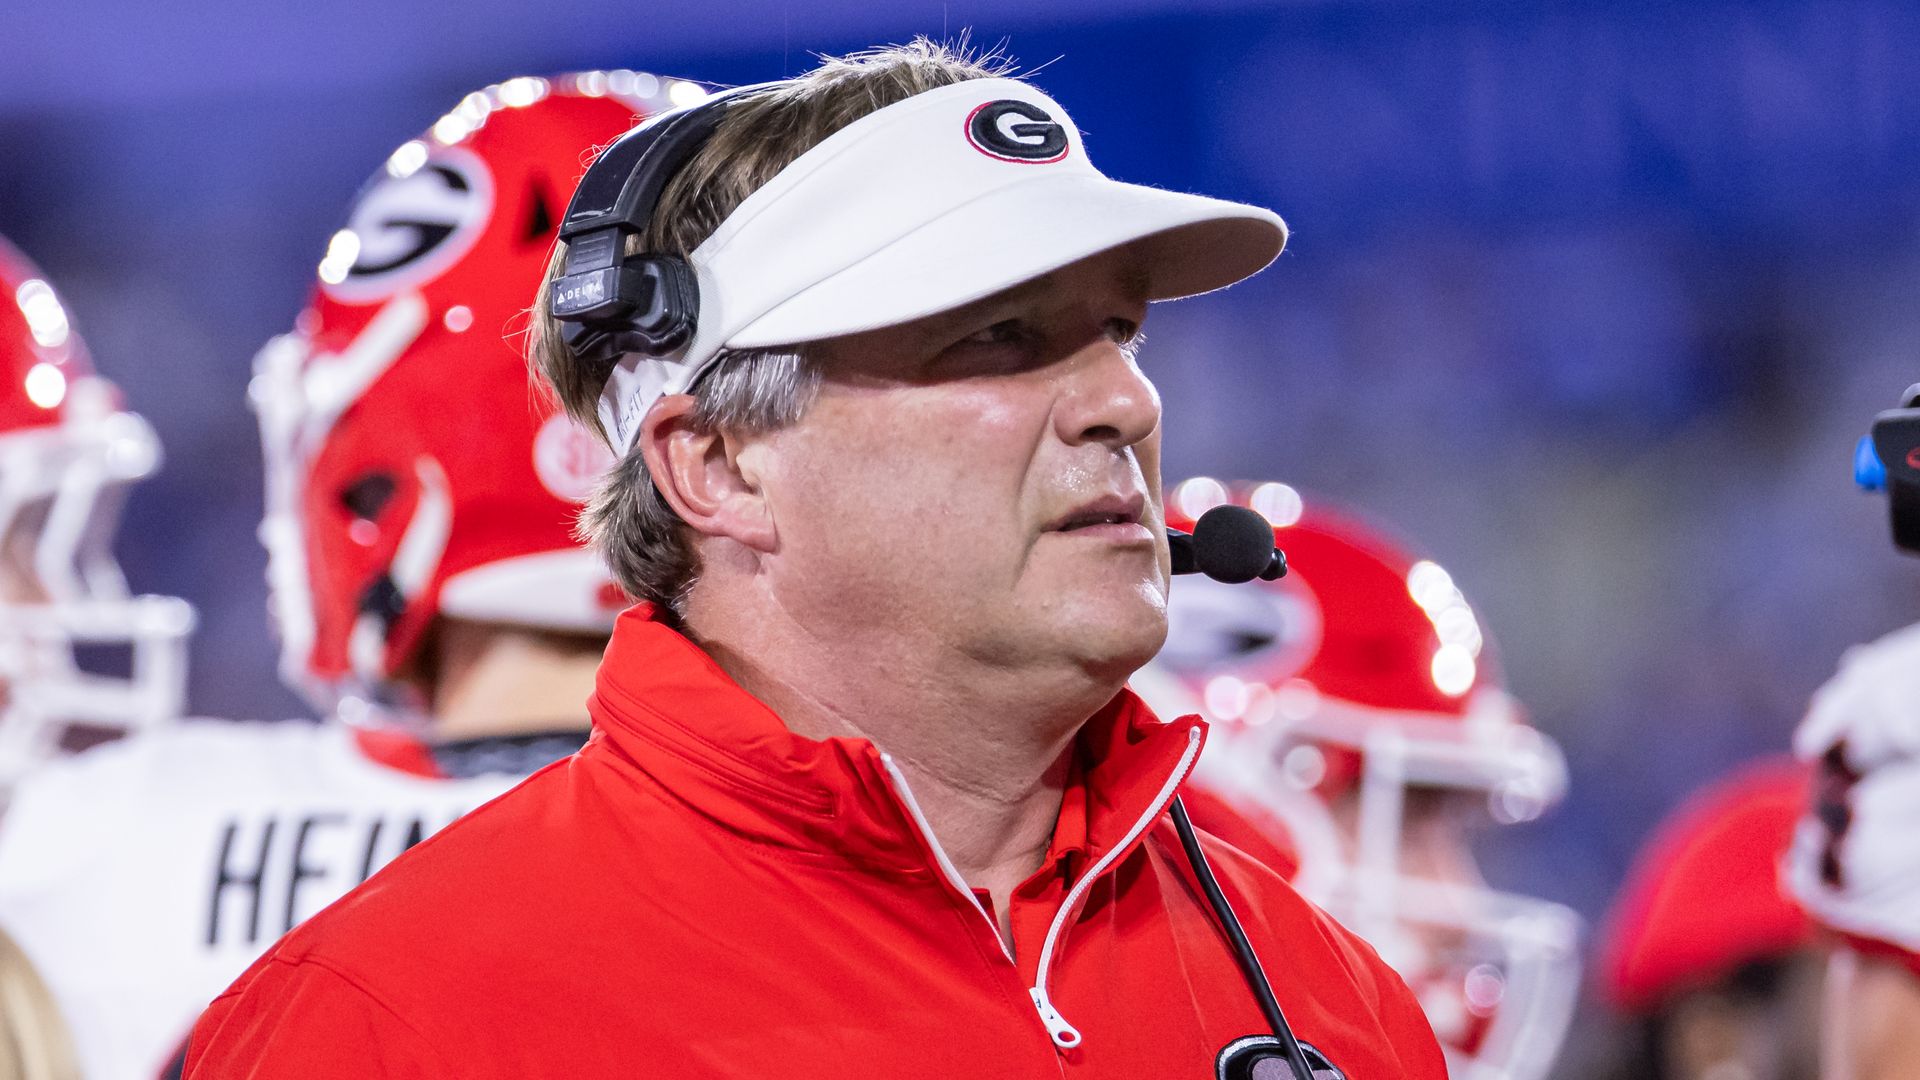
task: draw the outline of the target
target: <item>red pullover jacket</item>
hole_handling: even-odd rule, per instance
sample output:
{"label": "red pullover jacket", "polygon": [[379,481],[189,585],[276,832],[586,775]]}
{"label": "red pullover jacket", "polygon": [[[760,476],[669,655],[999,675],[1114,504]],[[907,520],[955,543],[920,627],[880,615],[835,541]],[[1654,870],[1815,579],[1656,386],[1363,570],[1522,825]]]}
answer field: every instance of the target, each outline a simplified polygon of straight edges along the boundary
{"label": "red pullover jacket", "polygon": [[[639,609],[621,617],[589,704],[597,731],[585,748],[428,840],[281,941],[208,1009],[193,1037],[185,1075],[192,1080],[236,1078],[810,1078],[1283,1078],[1253,999],[1186,863],[1165,808],[1197,757],[1205,726],[1194,716],[1162,723],[1127,691],[1087,723],[1046,862],[1013,896],[1011,956],[978,896],[958,879],[889,758],[866,741],[800,739],[692,643]],[[1446,1067],[1412,995],[1375,953],[1238,850],[1208,838],[1208,852],[1300,1039],[1315,1049],[1317,1080],[1443,1080]]]}

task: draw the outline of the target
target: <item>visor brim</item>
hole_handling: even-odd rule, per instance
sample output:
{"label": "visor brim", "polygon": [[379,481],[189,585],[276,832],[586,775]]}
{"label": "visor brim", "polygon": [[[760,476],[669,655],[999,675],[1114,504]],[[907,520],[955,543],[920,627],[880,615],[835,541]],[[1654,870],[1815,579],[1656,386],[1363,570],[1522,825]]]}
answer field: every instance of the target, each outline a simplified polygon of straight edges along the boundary
{"label": "visor brim", "polygon": [[898,325],[958,308],[1115,248],[1132,247],[1146,276],[1149,301],[1179,299],[1220,289],[1255,274],[1278,257],[1288,239],[1285,223],[1273,212],[1247,205],[1083,175],[1041,175],[963,204],[791,296],[727,339],[726,348],[743,349],[798,344]]}

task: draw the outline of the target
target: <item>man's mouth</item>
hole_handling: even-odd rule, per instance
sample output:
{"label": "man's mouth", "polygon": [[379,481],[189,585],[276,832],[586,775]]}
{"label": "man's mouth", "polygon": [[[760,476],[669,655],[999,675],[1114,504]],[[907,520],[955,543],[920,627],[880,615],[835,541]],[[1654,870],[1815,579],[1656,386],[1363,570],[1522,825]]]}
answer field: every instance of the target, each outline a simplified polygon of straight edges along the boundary
{"label": "man's mouth", "polygon": [[1047,528],[1051,532],[1079,532],[1097,528],[1104,532],[1117,531],[1114,526],[1131,533],[1136,530],[1145,532],[1141,520],[1145,505],[1145,497],[1138,495],[1126,496],[1113,495],[1101,497],[1081,505],[1055,521]]}

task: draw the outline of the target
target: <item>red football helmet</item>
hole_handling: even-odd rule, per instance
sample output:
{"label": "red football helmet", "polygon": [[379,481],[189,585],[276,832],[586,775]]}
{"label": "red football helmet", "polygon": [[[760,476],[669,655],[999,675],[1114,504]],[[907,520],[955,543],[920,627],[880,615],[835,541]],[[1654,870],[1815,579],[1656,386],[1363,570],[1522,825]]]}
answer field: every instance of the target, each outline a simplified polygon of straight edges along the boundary
{"label": "red football helmet", "polygon": [[1230,586],[1195,575],[1177,579],[1169,596],[1169,641],[1133,685],[1162,714],[1198,712],[1212,725],[1194,780],[1243,813],[1279,824],[1299,857],[1295,885],[1370,942],[1413,984],[1449,1053],[1452,1075],[1468,1080],[1535,1078],[1544,1074],[1563,1036],[1578,989],[1577,916],[1559,905],[1486,888],[1465,844],[1465,823],[1416,811],[1437,803],[1481,805],[1495,822],[1517,822],[1540,814],[1564,790],[1564,763],[1553,742],[1530,726],[1502,683],[1491,642],[1458,587],[1438,564],[1409,555],[1377,530],[1302,499],[1294,489],[1277,482],[1236,488],[1200,477],[1172,488],[1166,510],[1169,527],[1187,529],[1212,506],[1238,501],[1271,521],[1291,571],[1279,581]]}
{"label": "red football helmet", "polygon": [[[146,421],[119,408],[117,391],[98,376],[59,296],[33,264],[0,238],[0,792],[35,762],[68,748],[177,717],[183,707],[187,637],[194,621],[190,607],[175,597],[131,596],[110,546],[127,488],[159,466],[159,443]],[[126,650],[126,674],[92,672],[79,661],[79,649]]]}
{"label": "red football helmet", "polygon": [[1779,875],[1813,784],[1810,770],[1789,759],[1752,764],[1695,794],[1659,828],[1641,851],[1606,921],[1596,950],[1598,987],[1613,1006],[1630,1013],[1651,1014],[1680,993],[1726,977],[1748,962],[1785,957],[1814,943],[1814,925],[1806,913],[1786,895]]}
{"label": "red football helmet", "polygon": [[695,84],[620,71],[510,80],[469,95],[426,134],[399,147],[361,192],[319,266],[317,291],[293,330],[261,350],[252,391],[268,464],[268,508],[260,535],[269,552],[273,607],[283,638],[283,677],[328,710],[347,700],[392,701],[402,672],[437,616],[578,632],[607,632],[625,599],[572,533],[578,506],[610,459],[600,444],[532,391],[519,341],[572,191],[594,153],[648,114],[705,95]]}

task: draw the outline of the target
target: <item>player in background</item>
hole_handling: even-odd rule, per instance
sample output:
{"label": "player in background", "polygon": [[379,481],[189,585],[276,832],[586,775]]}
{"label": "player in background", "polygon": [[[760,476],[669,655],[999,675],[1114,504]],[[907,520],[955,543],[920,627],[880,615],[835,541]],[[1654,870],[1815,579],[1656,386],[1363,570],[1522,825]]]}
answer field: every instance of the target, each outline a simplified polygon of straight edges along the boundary
{"label": "player in background", "polygon": [[1595,949],[1595,986],[1609,1006],[1631,1021],[1633,1034],[1617,1075],[1624,1080],[1713,1080],[1732,1076],[1758,1080],[1813,1080],[1816,1076],[1822,963],[1810,919],[1784,891],[1780,869],[1806,798],[1809,771],[1791,760],[1752,763],[1698,791],[1656,829],[1641,851],[1610,911]]}
{"label": "player in background", "polygon": [[360,195],[326,249],[313,299],[290,332],[261,350],[251,391],[268,462],[267,514],[262,526],[285,678],[317,704],[322,724],[186,722],[39,769],[21,788],[0,834],[0,918],[45,975],[69,1019],[89,1080],[150,1080],[169,1065],[202,1008],[281,934],[372,874],[398,853],[582,743],[589,727],[583,704],[621,596],[570,535],[577,504],[606,458],[594,442],[530,395],[518,338],[509,339],[542,275],[567,198],[591,153],[686,88],[631,71],[506,81],[468,96],[425,135],[396,149]]}
{"label": "player in background", "polygon": [[57,755],[175,719],[183,708],[190,608],[176,597],[132,596],[110,547],[127,490],[160,465],[159,442],[145,420],[120,408],[119,391],[95,373],[87,348],[46,276],[6,240],[0,237],[0,808],[24,773]]}
{"label": "player in background", "polygon": [[[89,354],[59,296],[42,272],[8,242],[0,238],[0,830],[14,788],[28,772],[60,755],[134,731],[153,729],[178,717],[182,704],[192,610],[178,598],[131,595],[110,548],[126,490],[159,466],[159,444],[147,422],[119,408],[118,392],[94,372]],[[55,1004],[28,955],[0,929],[0,1076],[65,1080],[76,1075],[71,1043]]]}
{"label": "player in background", "polygon": [[1206,477],[1176,485],[1166,502],[1169,527],[1188,529],[1203,512],[1226,501],[1249,506],[1270,520],[1291,570],[1277,582],[1228,586],[1194,575],[1176,579],[1170,592],[1168,644],[1131,683],[1162,717],[1197,711],[1213,725],[1191,786],[1202,798],[1190,804],[1196,823],[1291,873],[1295,886],[1369,941],[1420,996],[1457,1080],[1539,1080],[1563,1038],[1578,987],[1577,916],[1557,904],[1491,890],[1480,875],[1469,841],[1481,823],[1527,821],[1560,797],[1565,765],[1552,741],[1528,725],[1499,678],[1489,641],[1471,608],[1442,567],[1408,554],[1377,530],[1303,499],[1291,486],[1275,483],[1229,487]]}
{"label": "player in background", "polygon": [[1890,1080],[1920,1075],[1920,624],[1848,651],[1837,674],[1817,692],[1794,740],[1795,754],[1817,770],[1813,804],[1798,825],[1788,866],[1792,889],[1814,919],[1838,938],[1829,963],[1821,1074],[1828,1080]]}
{"label": "player in background", "polygon": [[[1790,887],[1815,920],[1839,939],[1829,964],[1822,1048],[1823,1080],[1873,1080],[1920,1075],[1920,839],[1920,628],[1917,624],[1847,652],[1836,675],[1816,693],[1794,740],[1795,754],[1818,772],[1812,804],[1798,826],[1788,864]],[[1911,554],[1920,554],[1920,382],[1903,392],[1898,407],[1879,414],[1855,451],[1855,480],[1861,488],[1887,494],[1894,543]]]}

